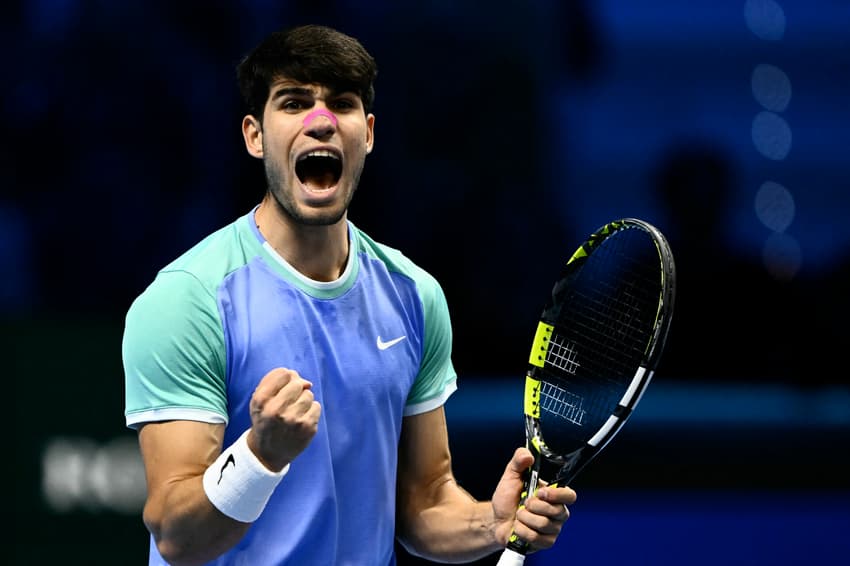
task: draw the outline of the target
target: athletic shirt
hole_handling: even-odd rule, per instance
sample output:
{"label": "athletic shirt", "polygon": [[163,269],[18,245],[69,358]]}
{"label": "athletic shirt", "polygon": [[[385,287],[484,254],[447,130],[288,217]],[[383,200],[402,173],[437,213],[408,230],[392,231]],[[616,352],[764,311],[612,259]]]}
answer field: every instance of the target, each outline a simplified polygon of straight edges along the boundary
{"label": "athletic shirt", "polygon": [[[256,227],[253,211],[210,235],[159,272],[150,286],[134,301],[127,314],[122,348],[126,391],[125,423],[132,429],[150,421],[187,420],[226,424],[224,446],[230,445],[251,425],[248,401],[262,377],[276,366],[293,369],[313,384],[312,391],[322,407],[317,433],[303,453],[296,457],[262,513],[237,545],[210,564],[255,566],[293,564],[351,565],[394,564],[395,509],[397,449],[403,417],[439,408],[456,388],[456,374],[451,361],[452,332],[445,296],[437,281],[398,251],[377,243],[348,221],[350,252],[344,274],[334,282],[317,282],[304,277],[275,252]],[[151,537],[149,565],[164,564]]]}

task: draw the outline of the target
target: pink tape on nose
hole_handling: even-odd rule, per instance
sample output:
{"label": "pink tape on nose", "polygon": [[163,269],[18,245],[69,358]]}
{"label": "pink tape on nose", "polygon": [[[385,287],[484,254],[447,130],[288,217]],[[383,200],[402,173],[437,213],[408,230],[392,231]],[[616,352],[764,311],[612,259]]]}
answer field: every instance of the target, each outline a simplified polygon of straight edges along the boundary
{"label": "pink tape on nose", "polygon": [[338,125],[338,120],[336,116],[328,110],[324,109],[316,109],[308,114],[303,121],[303,126],[308,127],[311,122],[318,116],[323,115],[331,121],[335,127]]}

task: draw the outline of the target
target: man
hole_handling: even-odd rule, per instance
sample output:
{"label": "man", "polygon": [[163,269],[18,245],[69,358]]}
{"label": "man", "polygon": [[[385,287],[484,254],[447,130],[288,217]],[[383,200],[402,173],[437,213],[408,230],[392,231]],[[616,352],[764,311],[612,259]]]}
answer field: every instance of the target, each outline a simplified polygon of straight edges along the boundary
{"label": "man", "polygon": [[534,459],[524,447],[516,450],[489,502],[474,501],[453,479],[443,405],[457,386],[451,359],[451,323],[440,284],[399,252],[373,241],[347,219],[347,210],[374,142],[373,84],[377,71],[374,60],[355,39],[326,27],[306,26],[272,34],[241,62],[237,71],[248,110],[241,127],[248,153],[264,162],[268,190],[260,204],[243,217],[214,233],[160,271],[128,311],[123,347],[127,425],[138,430],[148,489],[143,520],[151,533],[150,564],[393,564],[395,536],[411,553],[439,561],[468,562],[502,549],[513,531],[537,549],[553,545],[576,495],[570,488],[543,488],[517,512],[523,472]]}

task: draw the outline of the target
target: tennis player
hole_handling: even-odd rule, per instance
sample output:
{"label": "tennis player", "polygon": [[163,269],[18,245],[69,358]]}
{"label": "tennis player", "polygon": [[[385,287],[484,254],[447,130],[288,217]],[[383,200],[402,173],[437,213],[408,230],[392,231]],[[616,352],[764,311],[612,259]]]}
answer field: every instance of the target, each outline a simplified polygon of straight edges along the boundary
{"label": "tennis player", "polygon": [[149,564],[306,565],[394,565],[396,537],[413,554],[442,562],[469,562],[503,549],[513,529],[536,550],[553,546],[577,496],[569,487],[543,488],[517,512],[523,473],[534,459],[524,447],[516,449],[489,501],[475,501],[453,478],[443,405],[457,386],[451,358],[452,332],[446,300],[437,281],[398,251],[372,240],[348,219],[347,212],[366,159],[374,145],[373,84],[377,71],[375,61],[357,40],[327,27],[305,26],[270,35],[240,62],[237,74],[248,111],[241,124],[247,152],[263,162],[268,188],[259,205],[209,236],[161,270],[128,310],[123,343],[127,426],[137,429],[148,483],[143,519],[151,535]]}

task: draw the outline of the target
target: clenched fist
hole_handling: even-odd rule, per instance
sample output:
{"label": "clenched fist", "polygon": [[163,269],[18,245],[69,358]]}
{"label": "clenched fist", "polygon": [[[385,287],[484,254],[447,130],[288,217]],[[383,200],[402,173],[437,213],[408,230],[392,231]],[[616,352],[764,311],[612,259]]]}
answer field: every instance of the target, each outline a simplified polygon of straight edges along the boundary
{"label": "clenched fist", "polygon": [[252,423],[252,428],[247,438],[248,446],[266,467],[275,472],[279,471],[288,464],[307,447],[316,433],[321,412],[321,406],[315,399],[311,390],[312,383],[302,378],[296,371],[283,368],[276,368],[267,373],[262,379],[253,393],[249,406]]}

